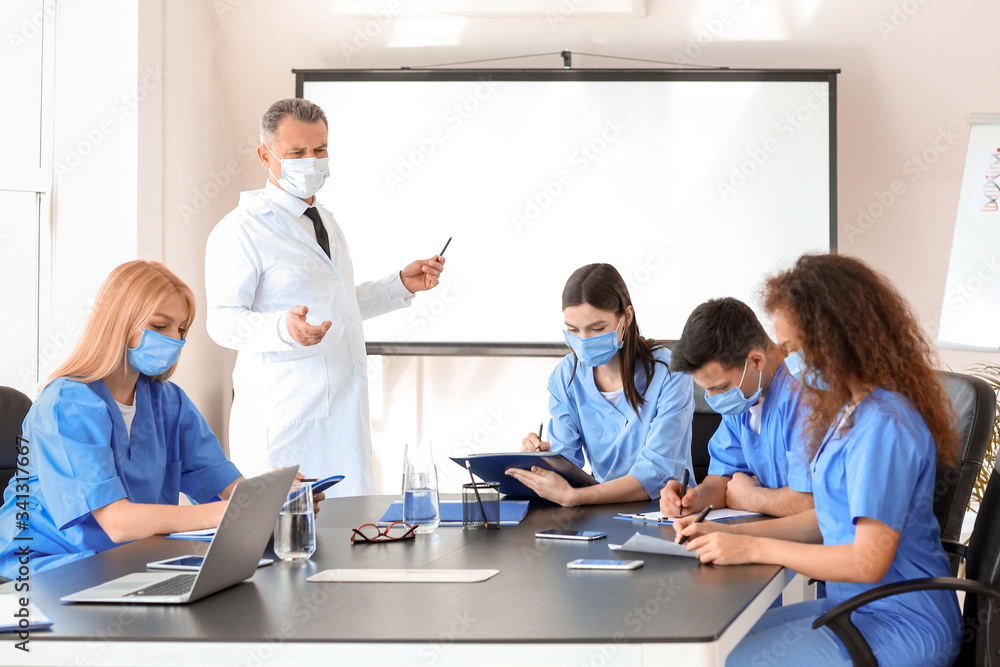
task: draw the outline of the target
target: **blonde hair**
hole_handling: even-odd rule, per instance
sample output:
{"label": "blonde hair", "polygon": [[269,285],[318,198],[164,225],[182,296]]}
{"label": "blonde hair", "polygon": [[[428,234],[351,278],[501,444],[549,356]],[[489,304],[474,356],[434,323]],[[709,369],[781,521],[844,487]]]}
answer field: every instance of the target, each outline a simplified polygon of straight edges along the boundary
{"label": "blonde hair", "polygon": [[[67,378],[86,383],[107,377],[126,368],[126,348],[130,339],[144,329],[147,322],[166,298],[172,295],[180,295],[186,303],[188,316],[187,327],[191,326],[196,312],[194,295],[189,287],[161,263],[136,259],[116,267],[103,283],[79,340],[67,359],[44,381],[42,388],[56,378]],[[152,379],[165,380],[172,376],[177,364]]]}

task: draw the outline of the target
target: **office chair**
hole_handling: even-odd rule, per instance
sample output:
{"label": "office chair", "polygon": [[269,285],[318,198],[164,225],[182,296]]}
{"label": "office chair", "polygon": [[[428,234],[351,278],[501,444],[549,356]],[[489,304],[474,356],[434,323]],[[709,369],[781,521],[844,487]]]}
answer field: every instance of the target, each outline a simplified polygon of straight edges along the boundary
{"label": "office chair", "polygon": [[700,483],[707,476],[711,461],[708,447],[709,442],[721,423],[722,416],[710,408],[706,400],[704,389],[694,383],[694,392],[695,408],[692,420],[692,435],[691,450],[693,470],[696,481]]}
{"label": "office chair", "polygon": [[946,577],[925,578],[899,582],[877,587],[836,605],[814,621],[812,628],[827,626],[836,634],[846,647],[855,667],[876,667],[877,660],[864,638],[850,619],[851,612],[875,600],[911,591],[948,589],[967,592],[963,610],[964,627],[961,650],[956,665],[975,665],[984,667],[1000,665],[1000,527],[996,519],[1000,512],[1000,474],[995,469],[991,475],[967,549],[958,544],[957,549],[966,553],[966,578]]}
{"label": "office chair", "polygon": [[[960,543],[961,530],[971,495],[988,447],[992,432],[997,401],[997,397],[990,385],[981,378],[957,373],[940,371],[938,375],[952,404],[956,417],[955,427],[961,444],[959,463],[955,468],[938,467],[935,486],[934,512],[939,522],[943,544]],[[957,575],[962,558],[952,550],[948,552],[953,575]]]}
{"label": "office chair", "polygon": [[22,424],[32,403],[30,399],[18,390],[0,385],[0,494],[1,496],[9,481],[14,475],[17,456],[17,437],[21,435]]}

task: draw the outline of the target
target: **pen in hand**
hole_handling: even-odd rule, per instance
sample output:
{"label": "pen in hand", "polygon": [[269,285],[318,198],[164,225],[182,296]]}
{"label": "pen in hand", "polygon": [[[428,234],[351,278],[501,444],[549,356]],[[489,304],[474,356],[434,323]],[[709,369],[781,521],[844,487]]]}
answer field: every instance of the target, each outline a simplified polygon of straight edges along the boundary
{"label": "pen in hand", "polygon": [[440,253],[439,252],[438,257],[443,257],[444,253],[447,249],[453,237],[449,237],[444,247]]}
{"label": "pen in hand", "polygon": [[[709,505],[699,514],[693,523],[699,523],[703,522],[709,513],[709,512],[713,510],[713,506]],[[686,535],[681,538],[678,544],[682,545],[688,540],[690,536]]]}
{"label": "pen in hand", "polygon": [[686,494],[689,480],[690,473],[688,469],[685,469],[683,474],[682,485],[680,496],[680,502],[678,510],[678,517],[683,516],[683,499]]}

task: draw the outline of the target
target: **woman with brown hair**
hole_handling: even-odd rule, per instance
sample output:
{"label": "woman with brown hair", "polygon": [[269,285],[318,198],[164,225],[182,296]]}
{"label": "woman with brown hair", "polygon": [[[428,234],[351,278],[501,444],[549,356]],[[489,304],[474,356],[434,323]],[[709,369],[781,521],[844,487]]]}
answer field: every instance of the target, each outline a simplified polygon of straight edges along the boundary
{"label": "woman with brown hair", "polygon": [[574,489],[559,474],[537,467],[527,470],[512,468],[506,472],[543,497],[565,506],[633,501],[657,498],[668,480],[681,478],[685,469],[691,470],[691,425],[694,407],[692,376],[669,371],[670,351],[640,334],[629,292],[619,272],[609,264],[590,264],[575,271],[566,282],[562,296],[565,340],[571,351],[550,375],[548,386],[550,397],[549,442],[532,433],[522,441],[522,451],[551,450],[562,454],[581,467],[588,461],[599,484]]}
{"label": "woman with brown hair", "polygon": [[[118,266],[105,280],[78,343],[67,359],[48,379],[23,423],[23,458],[26,462],[7,486],[0,515],[0,575],[16,577],[20,565],[30,564],[30,572],[38,572],[153,534],[216,527],[226,506],[216,496],[226,499],[241,476],[233,464],[227,461],[218,441],[195,406],[181,389],[169,381],[195,314],[195,300],[190,288],[160,263],[138,260]],[[202,504],[178,507],[180,491]],[[20,512],[29,518],[20,522]]]}
{"label": "woman with brown hair", "polygon": [[[788,665],[851,664],[843,645],[828,628],[811,629],[812,620],[834,605],[871,588],[902,580],[950,574],[932,504],[937,462],[954,464],[958,442],[947,397],[934,372],[932,350],[905,301],[886,279],[856,259],[837,255],[813,255],[801,257],[792,269],[767,279],[764,289],[765,307],[771,315],[779,344],[786,350],[788,370],[806,385],[806,405],[810,409],[806,433],[816,509],[782,519],[731,526],[685,519],[675,523],[678,538],[689,535],[688,547],[705,563],[774,563],[827,582],[827,598],[770,610],[731,654],[727,665],[778,664]],[[862,607],[851,616],[882,665],[947,665],[957,656],[961,620],[955,595],[952,591],[922,591],[885,598]]]}

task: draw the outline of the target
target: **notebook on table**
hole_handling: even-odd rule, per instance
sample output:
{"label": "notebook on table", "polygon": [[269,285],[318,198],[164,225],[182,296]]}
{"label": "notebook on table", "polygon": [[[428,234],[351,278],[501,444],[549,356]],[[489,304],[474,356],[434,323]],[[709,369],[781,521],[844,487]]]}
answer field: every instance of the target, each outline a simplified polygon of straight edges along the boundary
{"label": "notebook on table", "polygon": [[[529,501],[525,500],[501,500],[500,505],[500,517],[499,526],[517,526],[528,511]],[[454,526],[461,527],[463,523],[463,502],[459,500],[441,500],[439,507],[440,526]],[[378,521],[378,525],[384,526],[397,521],[403,521],[403,506],[401,500],[395,500]]]}
{"label": "notebook on table", "polygon": [[488,482],[497,482],[501,493],[512,496],[537,497],[536,493],[512,477],[505,474],[506,470],[510,468],[530,469],[533,465],[559,473],[572,487],[576,488],[598,484],[596,479],[560,454],[549,451],[530,452],[479,454],[473,454],[463,457],[450,457],[454,462],[464,468],[467,460],[475,475]]}
{"label": "notebook on table", "polygon": [[259,560],[273,531],[275,523],[296,475],[299,466],[292,466],[241,481],[233,490],[222,519],[198,572],[181,574],[170,572],[146,572],[130,574],[60,598],[64,602],[88,602],[142,604],[183,604],[195,601],[244,581],[256,572]]}

